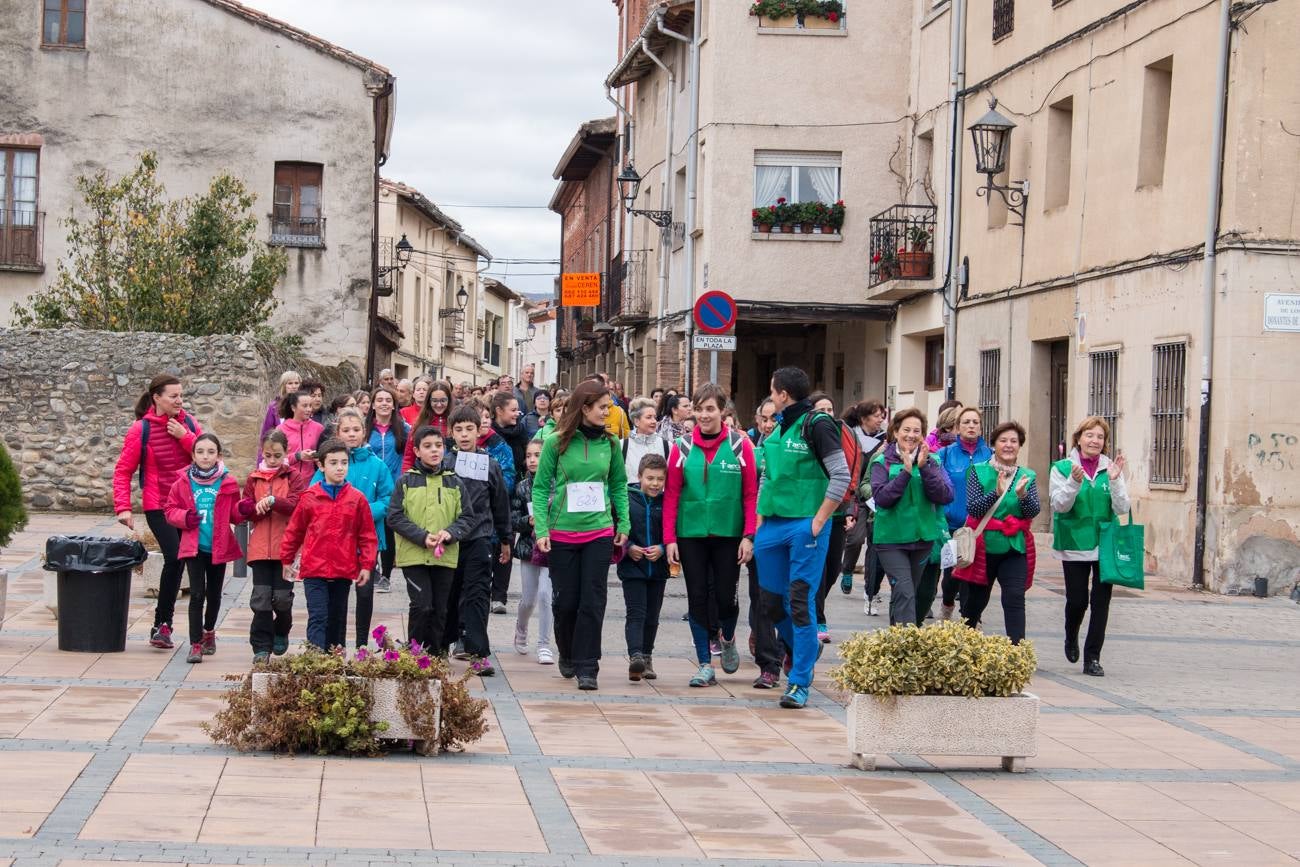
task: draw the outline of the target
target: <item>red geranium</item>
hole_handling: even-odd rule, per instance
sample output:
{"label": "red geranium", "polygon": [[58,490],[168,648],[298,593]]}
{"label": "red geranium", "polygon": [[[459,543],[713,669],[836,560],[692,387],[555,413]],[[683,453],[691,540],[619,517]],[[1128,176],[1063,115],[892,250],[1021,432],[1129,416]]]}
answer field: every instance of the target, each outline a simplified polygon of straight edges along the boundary
{"label": "red geranium", "polygon": [[834,23],[838,22],[839,18],[838,13],[832,11],[832,12],[827,13],[827,18],[830,22]]}

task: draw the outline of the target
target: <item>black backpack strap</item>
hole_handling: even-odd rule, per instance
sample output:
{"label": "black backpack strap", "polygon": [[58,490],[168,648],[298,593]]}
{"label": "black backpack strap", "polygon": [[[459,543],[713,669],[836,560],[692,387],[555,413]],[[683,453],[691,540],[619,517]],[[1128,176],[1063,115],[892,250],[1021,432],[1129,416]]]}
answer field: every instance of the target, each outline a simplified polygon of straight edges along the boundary
{"label": "black backpack strap", "polygon": [[150,423],[148,419],[141,419],[141,444],[140,461],[138,471],[138,476],[142,495],[143,494],[145,483],[145,469],[147,450],[147,445],[150,434]]}

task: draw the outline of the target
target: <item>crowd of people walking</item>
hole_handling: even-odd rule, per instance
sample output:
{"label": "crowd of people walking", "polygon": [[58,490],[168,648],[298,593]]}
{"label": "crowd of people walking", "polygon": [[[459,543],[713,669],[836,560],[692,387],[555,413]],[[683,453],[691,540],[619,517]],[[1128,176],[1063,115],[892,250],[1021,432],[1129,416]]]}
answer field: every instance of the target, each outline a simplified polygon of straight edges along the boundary
{"label": "crowd of people walking", "polygon": [[[289,650],[295,588],[301,585],[307,604],[306,641],[320,649],[346,648],[348,609],[355,594],[354,647],[367,644],[376,593],[389,592],[395,568],[408,591],[408,637],[426,648],[466,660],[477,675],[495,674],[487,626],[491,614],[505,614],[516,561],[521,579],[512,650],[558,668],[582,690],[598,689],[610,566],[615,565],[624,600],[627,677],[655,680],[654,654],[666,584],[681,576],[688,603],[687,623],[697,666],[688,685],[706,689],[740,668],[740,572],[748,572],[748,651],[759,669],[753,688],[776,689],[785,673],[784,707],[806,705],[816,663],[831,636],[824,605],[834,587],[849,595],[862,557],[864,614],[873,616],[887,581],[890,624],[923,624],[939,600],[939,616],[979,627],[997,585],[1007,636],[1017,644],[1026,636],[1025,593],[1032,586],[1037,556],[1031,525],[1042,509],[1037,475],[1020,463],[1027,431],[1015,421],[1001,422],[985,438],[980,410],[951,401],[941,407],[933,430],[920,408],[888,410],[879,400],[858,402],[841,413],[799,367],[779,368],[746,430],[726,390],[709,382],[688,396],[669,389],[630,399],[602,373],[589,376],[571,391],[537,386],[530,364],[517,384],[507,375],[485,387],[424,379],[399,381],[386,369],[373,388],[326,397],[323,385],[286,370],[262,418],[259,456],[241,484],[222,460],[222,443],[184,409],[183,382],[167,373],[155,377],[139,400],[113,476],[117,519],[133,531],[132,477],[137,476],[145,523],[162,551],[163,567],[150,644],[173,649],[173,620],[183,574],[189,578],[188,662],[213,654],[226,565],[243,557],[252,569],[250,646],[256,661]],[[1108,458],[1111,432],[1104,418],[1088,417],[1074,431],[1069,454],[1050,466],[1049,492],[1054,556],[1063,561],[1066,589],[1064,654],[1076,663],[1083,620],[1092,609],[1082,650],[1083,672],[1098,677],[1112,589],[1098,571],[1100,527],[1130,509],[1122,456]],[[969,562],[953,563],[954,539],[966,532],[975,539]],[[250,525],[244,547],[231,528]]]}

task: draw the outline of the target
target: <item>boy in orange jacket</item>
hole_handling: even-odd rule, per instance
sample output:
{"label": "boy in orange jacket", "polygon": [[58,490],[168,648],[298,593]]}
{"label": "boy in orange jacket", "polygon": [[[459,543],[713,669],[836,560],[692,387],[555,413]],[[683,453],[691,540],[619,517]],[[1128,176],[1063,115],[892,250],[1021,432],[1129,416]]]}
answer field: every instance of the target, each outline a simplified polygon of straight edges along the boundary
{"label": "boy in orange jacket", "polygon": [[307,641],[322,650],[345,645],[348,600],[353,579],[362,587],[368,582],[378,554],[378,542],[370,506],[364,495],[346,482],[350,452],[343,442],[332,438],[317,449],[317,461],[325,479],[303,493],[285,531],[280,550],[280,559],[285,566],[291,564],[301,551],[299,574],[302,578],[308,608]]}

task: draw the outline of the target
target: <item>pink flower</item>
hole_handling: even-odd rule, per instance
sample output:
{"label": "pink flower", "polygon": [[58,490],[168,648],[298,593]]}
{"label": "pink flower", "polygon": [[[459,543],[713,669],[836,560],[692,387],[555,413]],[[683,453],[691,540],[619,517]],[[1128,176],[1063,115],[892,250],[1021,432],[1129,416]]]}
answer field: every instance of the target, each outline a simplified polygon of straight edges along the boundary
{"label": "pink flower", "polygon": [[355,657],[357,661],[363,661],[367,659],[370,654],[366,648],[358,648]]}
{"label": "pink flower", "polygon": [[423,654],[424,650],[420,642],[412,639],[409,643],[409,649],[412,654],[418,656]]}
{"label": "pink flower", "polygon": [[419,657],[417,662],[418,666],[421,670],[426,670],[431,667],[432,661],[430,657],[426,655]]}
{"label": "pink flower", "polygon": [[386,625],[379,625],[373,630],[371,634],[375,641],[382,644],[387,633]]}
{"label": "pink flower", "polygon": [[393,650],[386,650],[383,655],[383,659],[386,661],[396,661],[400,660],[401,656],[400,652]]}
{"label": "pink flower", "polygon": [[783,197],[779,197],[777,200],[777,204],[782,204],[786,203],[787,199]]}

